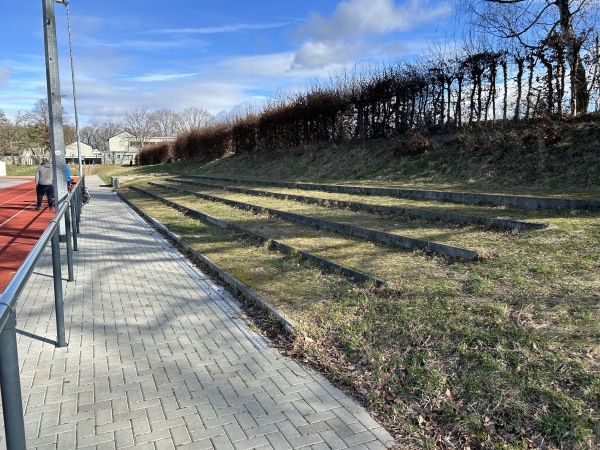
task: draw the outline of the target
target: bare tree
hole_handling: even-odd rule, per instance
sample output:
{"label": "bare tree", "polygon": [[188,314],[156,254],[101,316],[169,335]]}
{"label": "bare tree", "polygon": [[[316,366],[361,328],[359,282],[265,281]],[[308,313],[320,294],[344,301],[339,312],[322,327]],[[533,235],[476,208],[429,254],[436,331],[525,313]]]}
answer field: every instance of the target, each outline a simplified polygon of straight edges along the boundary
{"label": "bare tree", "polygon": [[122,131],[123,127],[122,124],[110,122],[97,126],[88,126],[81,129],[80,134],[81,140],[95,149],[105,152],[109,150],[109,139]]}
{"label": "bare tree", "polygon": [[37,141],[33,146],[50,150],[50,124],[49,107],[47,99],[39,99],[34,106],[24,117],[28,124],[35,128],[35,132],[31,127],[28,134],[31,140]]}
{"label": "bare tree", "polygon": [[590,30],[595,26],[596,10],[600,0],[465,0],[464,4],[476,19],[475,23],[484,31],[498,37],[517,40],[521,45],[535,51],[542,51],[543,42],[553,35],[560,34],[564,42],[570,69],[571,94],[571,106],[573,114],[587,113],[590,97],[585,68],[581,52],[582,46]]}
{"label": "bare tree", "polygon": [[[50,122],[50,111],[47,98],[43,98],[38,100],[33,108],[24,116],[27,122],[36,125],[44,124],[43,125],[49,126]],[[68,114],[65,109],[61,105],[63,124],[68,124],[70,123]]]}
{"label": "bare tree", "polygon": [[590,91],[594,93],[592,101],[594,102],[594,110],[597,112],[600,108],[600,98],[599,94],[600,90],[600,36],[597,31],[591,40],[587,49],[587,62],[589,67],[591,67],[590,82]]}
{"label": "bare tree", "polygon": [[1,109],[0,112],[0,155],[5,157],[9,156],[12,157],[14,163],[22,163],[24,151],[31,150],[35,156],[40,157],[43,156],[37,152],[39,145],[39,129],[35,126],[26,124],[25,114],[19,112],[16,117],[14,123],[9,120]]}
{"label": "bare tree", "polygon": [[151,119],[152,113],[150,110],[144,107],[138,107],[126,112],[122,118],[122,122],[125,130],[134,136],[135,140],[132,142],[133,146],[140,148],[144,145],[148,143],[148,139],[151,137],[153,128]]}
{"label": "bare tree", "polygon": [[49,107],[47,99],[39,99],[35,105],[29,113],[28,117],[28,121],[33,124],[40,125],[38,124],[49,125],[50,121],[49,111]]}
{"label": "bare tree", "polygon": [[[38,100],[33,108],[29,111],[23,114],[19,113],[15,125],[28,125],[35,128],[35,133],[30,127],[29,134],[32,146],[50,150],[50,111],[47,99],[43,98]],[[66,129],[70,123],[68,114],[63,106],[62,111],[62,118],[63,126],[67,135],[69,135],[69,130]]]}
{"label": "bare tree", "polygon": [[189,107],[180,112],[178,115],[177,131],[180,133],[188,132],[192,130],[200,128],[209,124],[213,120],[213,116],[205,109],[198,107]]}
{"label": "bare tree", "polygon": [[6,116],[3,110],[0,110],[0,148],[3,154],[9,154],[12,150],[12,138],[14,128],[10,121]]}
{"label": "bare tree", "polygon": [[77,138],[76,130],[74,126],[75,125],[68,124],[64,124],[63,127],[64,137],[64,141],[66,145],[76,142]]}
{"label": "bare tree", "polygon": [[153,130],[157,136],[166,137],[171,137],[176,135],[178,126],[179,116],[174,112],[168,109],[158,109],[151,113],[150,119]]}

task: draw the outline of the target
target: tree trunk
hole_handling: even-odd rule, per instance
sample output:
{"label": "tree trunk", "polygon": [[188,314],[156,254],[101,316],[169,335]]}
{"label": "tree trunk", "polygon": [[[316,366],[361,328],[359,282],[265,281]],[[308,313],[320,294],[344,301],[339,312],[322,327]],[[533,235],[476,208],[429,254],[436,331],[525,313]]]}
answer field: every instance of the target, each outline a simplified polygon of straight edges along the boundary
{"label": "tree trunk", "polygon": [[585,114],[588,109],[590,97],[587,85],[586,72],[580,53],[581,44],[577,40],[573,27],[572,21],[573,17],[569,7],[569,0],[556,0],[556,4],[560,12],[560,22],[561,30],[564,35],[570,67],[570,72],[572,96],[571,100],[573,115]]}
{"label": "tree trunk", "polygon": [[455,120],[455,125],[458,126],[462,126],[462,110],[461,106],[462,100],[462,91],[463,77],[464,76],[460,75],[457,78],[458,82],[457,95],[456,107]]}
{"label": "tree trunk", "polygon": [[507,120],[508,95],[508,72],[507,61],[504,57],[501,62],[501,64],[503,72],[503,80],[504,80],[503,84],[504,88],[503,107],[503,121]]}
{"label": "tree trunk", "polygon": [[517,121],[520,119],[520,113],[522,93],[522,79],[524,72],[524,66],[525,58],[516,58],[515,61],[517,64],[517,77],[516,75],[517,89],[516,100],[515,105],[514,120]]}
{"label": "tree trunk", "polygon": [[446,119],[449,124],[451,120],[451,114],[452,92],[452,78],[448,77],[446,80],[447,97],[447,101],[446,108],[447,108],[446,115]]}
{"label": "tree trunk", "polygon": [[527,59],[529,59],[529,67],[528,88],[526,98],[527,103],[526,106],[525,119],[529,119],[531,110],[532,103],[533,87],[533,82],[535,65],[535,61],[532,55]]}

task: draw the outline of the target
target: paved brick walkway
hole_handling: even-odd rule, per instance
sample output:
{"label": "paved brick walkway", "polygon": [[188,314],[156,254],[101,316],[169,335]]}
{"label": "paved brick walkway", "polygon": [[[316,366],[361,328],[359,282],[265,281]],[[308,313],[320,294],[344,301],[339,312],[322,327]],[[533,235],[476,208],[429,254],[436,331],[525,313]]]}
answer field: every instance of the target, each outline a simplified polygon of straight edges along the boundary
{"label": "paved brick walkway", "polygon": [[[28,449],[297,449],[385,449],[393,440],[364,410],[318,374],[281,355],[247,327],[236,314],[237,302],[184,258],[148,226],[96,177],[86,179],[93,199],[84,207],[79,249],[75,254],[75,281],[64,284],[68,348],[55,348],[56,332],[51,274],[50,249],[18,301],[17,324]],[[5,448],[4,430],[0,427],[0,448]]]}

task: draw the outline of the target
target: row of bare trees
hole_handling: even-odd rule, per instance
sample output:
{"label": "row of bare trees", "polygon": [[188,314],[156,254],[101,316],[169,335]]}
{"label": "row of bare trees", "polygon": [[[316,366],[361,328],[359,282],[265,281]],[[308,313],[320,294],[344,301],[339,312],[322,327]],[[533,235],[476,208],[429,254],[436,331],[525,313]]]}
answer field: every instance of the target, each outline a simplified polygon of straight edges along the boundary
{"label": "row of bare trees", "polygon": [[[222,153],[250,151],[258,148],[269,149],[287,148],[320,142],[333,142],[350,139],[385,138],[418,129],[436,127],[456,127],[489,121],[524,120],[548,116],[579,115],[598,110],[600,99],[600,45],[597,30],[600,0],[458,0],[455,4],[457,30],[468,30],[468,34],[458,38],[457,42],[468,42],[461,51],[451,54],[445,46],[420,63],[400,63],[377,69],[347,71],[332,78],[326,85],[318,85],[300,94],[273,99],[260,111],[232,121],[218,131],[224,135],[216,140],[213,128],[193,133],[211,135],[211,142],[218,140],[223,143]],[[215,151],[198,146],[201,139],[180,138],[195,145],[181,152],[182,143],[173,147],[170,158],[206,158]]]}
{"label": "row of bare trees", "polygon": [[547,84],[551,83],[550,79],[554,76],[561,78],[568,72],[570,92],[570,110],[573,115],[585,114],[588,110],[590,99],[589,75],[585,67],[591,63],[585,59],[591,52],[585,47],[598,38],[595,34],[598,24],[600,0],[459,0],[457,10],[465,20],[463,24],[472,27],[475,38],[484,40],[489,36],[492,40],[536,55],[548,72],[555,71],[547,75]]}
{"label": "row of bare trees", "polygon": [[[462,126],[492,121],[525,120],[546,117],[582,114],[598,109],[600,98],[600,40],[596,34],[581,59],[587,65],[585,97],[580,93],[574,95],[568,55],[568,44],[564,35],[555,31],[537,46],[529,48],[465,50],[458,56],[439,55],[418,63],[397,63],[384,67],[347,70],[331,77],[327,84],[317,84],[304,92],[271,98],[262,111],[233,119],[217,128],[214,124],[180,135],[169,153],[168,159],[207,159],[230,153],[253,151],[257,149],[273,150],[327,142],[337,142],[355,139],[375,139],[401,135],[412,130]],[[585,112],[579,109],[584,101],[586,106]]]}
{"label": "row of bare trees", "polygon": [[102,151],[108,151],[109,138],[123,131],[130,133],[134,138],[133,140],[143,144],[147,142],[150,137],[171,137],[203,127],[212,121],[213,117],[206,109],[199,107],[190,107],[178,112],[163,108],[154,110],[144,107],[137,107],[125,112],[120,120],[103,124],[98,126],[88,126],[81,129],[81,140],[89,145]]}
{"label": "row of bare trees", "polygon": [[[141,107],[137,107],[125,112],[119,120],[95,126],[87,126],[80,129],[80,140],[103,153],[109,151],[109,139],[121,132],[126,131],[134,136],[134,140],[142,143],[147,142],[150,137],[171,137],[200,128],[211,122],[214,118],[206,109],[198,107],[190,107],[178,112],[165,109],[152,110]],[[5,159],[10,157],[15,164],[22,163],[24,153],[28,153],[38,160],[47,155],[50,149],[50,123],[48,103],[46,99],[40,99],[30,111],[18,113],[12,122],[0,109],[0,152]],[[67,114],[63,111],[63,127],[65,144],[76,142],[76,131]]]}

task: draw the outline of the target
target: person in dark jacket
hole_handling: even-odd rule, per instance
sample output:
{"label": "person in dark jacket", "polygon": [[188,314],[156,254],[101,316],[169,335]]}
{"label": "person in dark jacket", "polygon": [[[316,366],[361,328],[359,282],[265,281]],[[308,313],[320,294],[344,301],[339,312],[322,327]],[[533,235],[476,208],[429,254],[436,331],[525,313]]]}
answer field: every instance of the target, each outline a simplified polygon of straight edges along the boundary
{"label": "person in dark jacket", "polygon": [[35,175],[35,179],[37,198],[37,203],[36,210],[40,209],[44,196],[46,196],[49,209],[52,209],[54,200],[53,177],[53,173],[52,166],[48,159],[44,158],[36,170]]}

